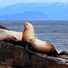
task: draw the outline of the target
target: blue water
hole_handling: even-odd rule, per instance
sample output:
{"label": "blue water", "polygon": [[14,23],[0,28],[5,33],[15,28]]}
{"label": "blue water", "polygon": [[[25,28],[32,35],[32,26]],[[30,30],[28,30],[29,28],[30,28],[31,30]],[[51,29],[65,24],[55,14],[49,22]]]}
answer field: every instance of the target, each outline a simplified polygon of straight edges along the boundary
{"label": "blue water", "polygon": [[[35,32],[35,33],[37,37],[38,38],[42,40],[47,41],[49,43],[53,44],[57,50],[62,51],[64,50],[68,51],[68,21],[28,21],[34,26]],[[6,27],[11,30],[22,32],[23,32],[24,28],[23,23],[23,21],[2,21],[1,20],[0,25],[2,25]]]}

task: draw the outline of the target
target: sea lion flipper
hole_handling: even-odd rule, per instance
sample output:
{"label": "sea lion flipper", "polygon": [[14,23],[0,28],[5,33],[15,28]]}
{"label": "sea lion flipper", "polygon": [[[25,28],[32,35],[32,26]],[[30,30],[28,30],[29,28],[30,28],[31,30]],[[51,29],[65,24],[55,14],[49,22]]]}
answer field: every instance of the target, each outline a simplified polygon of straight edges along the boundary
{"label": "sea lion flipper", "polygon": [[29,49],[29,43],[26,44],[26,49],[30,54],[34,54],[41,57],[47,57],[47,55],[45,54],[40,53],[32,51]]}

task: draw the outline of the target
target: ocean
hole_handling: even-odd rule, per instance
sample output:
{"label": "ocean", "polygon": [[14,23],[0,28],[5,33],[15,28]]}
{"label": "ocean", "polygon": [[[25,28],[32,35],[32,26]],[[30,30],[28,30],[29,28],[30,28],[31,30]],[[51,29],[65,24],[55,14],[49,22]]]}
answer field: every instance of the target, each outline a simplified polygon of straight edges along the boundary
{"label": "ocean", "polygon": [[[52,44],[52,46],[53,44],[55,48],[60,52],[66,50],[64,51],[68,51],[68,21],[26,21],[29,22],[34,26],[36,37],[42,40]],[[0,25],[4,26],[11,30],[22,32],[23,32],[24,28],[24,24],[23,26],[24,21],[0,21]]]}

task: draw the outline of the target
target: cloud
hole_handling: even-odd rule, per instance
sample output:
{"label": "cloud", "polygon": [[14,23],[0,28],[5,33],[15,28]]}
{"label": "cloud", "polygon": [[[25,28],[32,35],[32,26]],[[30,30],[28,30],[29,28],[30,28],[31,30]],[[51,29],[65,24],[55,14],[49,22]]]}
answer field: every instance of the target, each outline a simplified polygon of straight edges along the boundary
{"label": "cloud", "polygon": [[15,4],[20,3],[49,3],[47,4],[54,3],[58,3],[56,2],[61,3],[65,4],[68,3],[68,0],[0,0],[0,7],[4,7]]}
{"label": "cloud", "polygon": [[11,5],[22,2],[22,0],[0,0],[0,7],[5,7]]}

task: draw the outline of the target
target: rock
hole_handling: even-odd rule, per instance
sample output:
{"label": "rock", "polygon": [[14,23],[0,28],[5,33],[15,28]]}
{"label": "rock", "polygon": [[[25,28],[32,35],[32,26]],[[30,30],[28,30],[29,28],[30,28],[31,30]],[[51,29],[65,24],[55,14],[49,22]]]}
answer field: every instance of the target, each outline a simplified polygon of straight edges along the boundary
{"label": "rock", "polygon": [[68,52],[67,51],[63,51],[58,54],[60,55],[68,55]]}
{"label": "rock", "polygon": [[8,42],[4,42],[0,44],[0,68],[68,68],[68,55],[67,54],[65,55],[59,55],[56,57],[52,57],[44,55],[46,54],[41,54],[37,55],[28,53],[26,50],[26,48],[20,47],[22,46],[12,44]]}
{"label": "rock", "polygon": [[[6,68],[9,66],[10,68],[12,66],[13,58],[14,49],[14,45],[11,44],[7,42],[2,42],[4,43],[0,44],[0,63],[1,63],[0,67]],[[5,66],[6,67],[4,67],[4,66]]]}
{"label": "rock", "polygon": [[28,61],[28,55],[26,51],[23,47],[19,46],[15,46],[15,49],[13,59],[13,66],[18,66],[23,67]]}
{"label": "rock", "polygon": [[40,57],[36,55],[31,55],[33,56],[30,56],[29,60],[25,66],[22,68],[68,68],[68,60],[66,59],[61,58],[57,57],[52,57],[46,56],[48,57],[44,56],[46,57]]}
{"label": "rock", "polygon": [[0,24],[0,29],[5,29],[10,30],[8,28],[4,27],[1,25]]}
{"label": "rock", "polygon": [[7,66],[12,67],[13,66],[14,67],[18,66],[19,68],[24,66],[26,63],[28,59],[27,55],[28,57],[26,50],[24,48],[17,45],[14,45],[8,42],[2,42],[4,43],[0,44],[0,57],[1,67],[3,65],[4,67],[4,64],[7,68]]}

